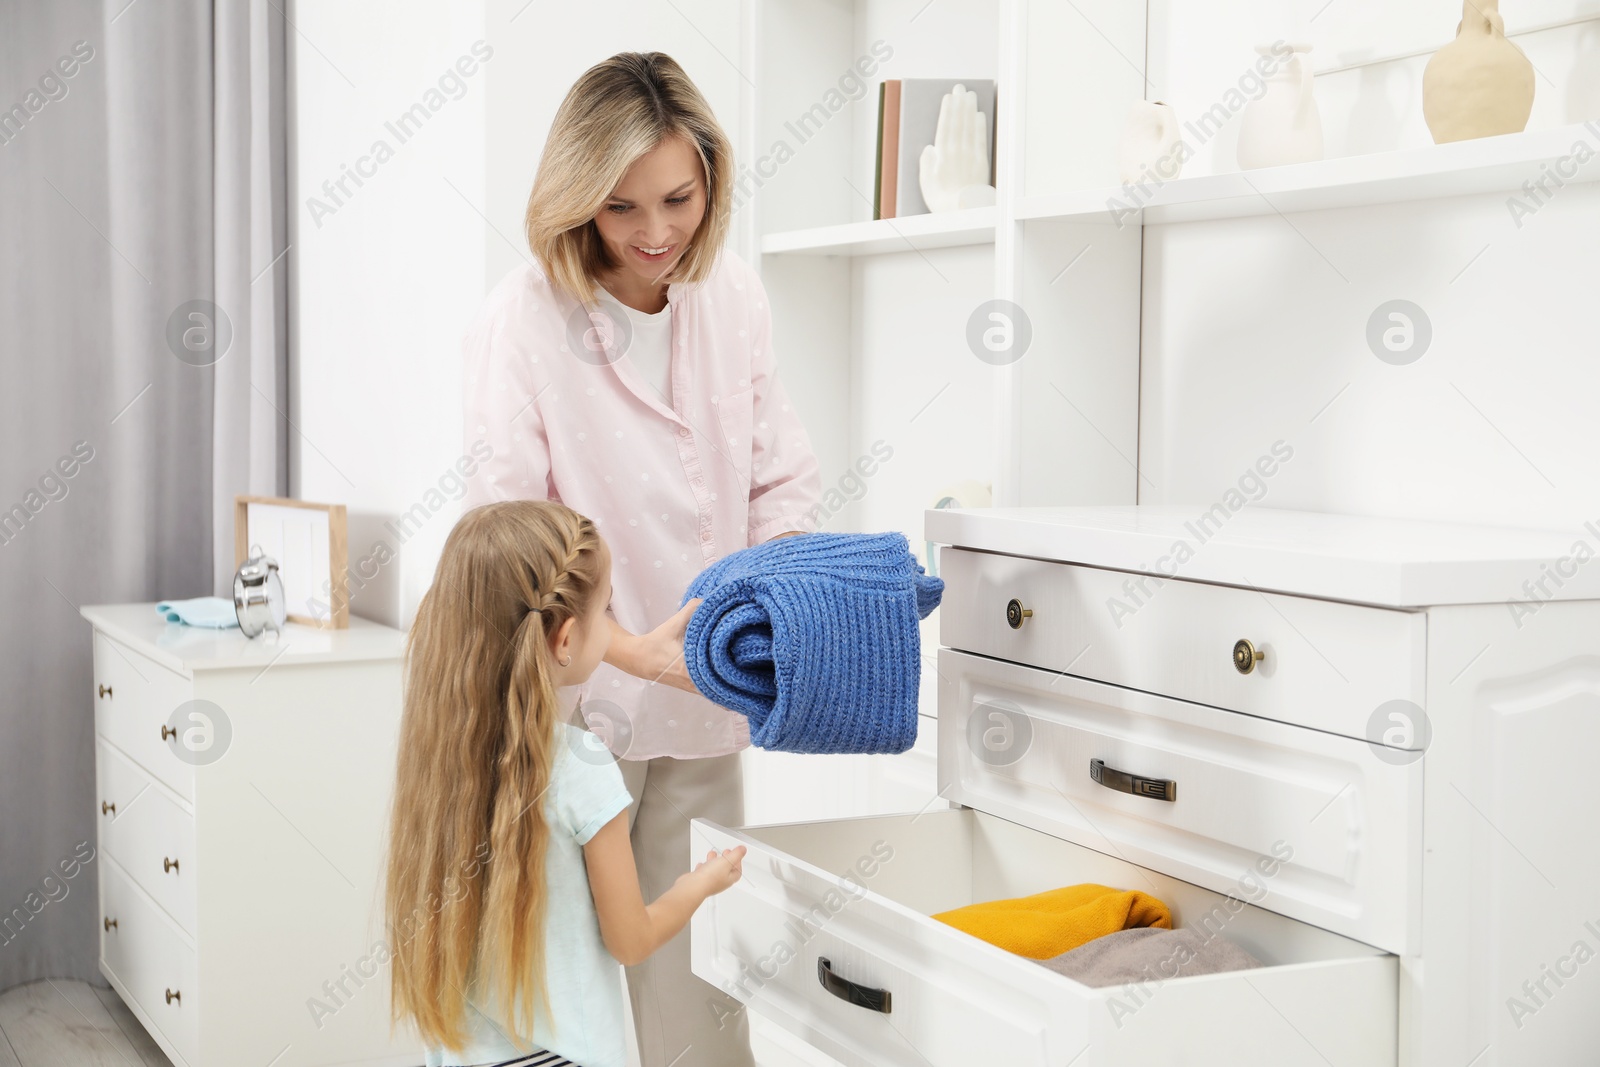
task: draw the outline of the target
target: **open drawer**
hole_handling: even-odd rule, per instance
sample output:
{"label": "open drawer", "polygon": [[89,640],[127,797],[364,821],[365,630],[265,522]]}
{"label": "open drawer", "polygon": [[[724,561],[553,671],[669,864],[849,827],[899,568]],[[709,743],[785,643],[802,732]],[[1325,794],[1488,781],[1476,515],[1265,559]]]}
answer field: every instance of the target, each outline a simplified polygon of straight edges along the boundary
{"label": "open drawer", "polygon": [[968,805],[1220,892],[1230,892],[1261,855],[1282,859],[1271,877],[1251,878],[1251,903],[1391,952],[1419,952],[1423,763],[1405,752],[1330,733],[943,648],[939,652],[940,794],[953,803]]}
{"label": "open drawer", "polygon": [[[729,829],[701,818],[691,821],[692,854],[745,845],[742,880],[700,906],[690,923],[693,973],[850,1067],[951,1067],[990,1063],[1017,1067],[1102,1067],[1269,1063],[1277,1067],[1379,1067],[1396,1064],[1397,958],[1363,944],[1246,903],[1243,896],[1217,893],[973,808]],[[929,917],[946,909],[1086,882],[1142,890],[1168,903],[1176,927],[1203,926],[1243,947],[1264,962],[1263,968],[1115,987],[1091,988]]]}

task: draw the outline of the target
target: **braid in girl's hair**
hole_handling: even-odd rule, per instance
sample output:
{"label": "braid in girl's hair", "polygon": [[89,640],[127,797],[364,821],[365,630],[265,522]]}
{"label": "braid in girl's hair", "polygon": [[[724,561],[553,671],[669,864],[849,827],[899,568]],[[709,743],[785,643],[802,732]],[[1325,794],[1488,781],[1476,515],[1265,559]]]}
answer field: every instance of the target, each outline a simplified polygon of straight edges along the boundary
{"label": "braid in girl's hair", "polygon": [[549,640],[569,618],[582,625],[603,582],[601,542],[592,521],[555,502],[507,501],[472,509],[453,528],[407,640],[407,683],[392,823],[386,907],[393,955],[391,1002],[395,1021],[413,1020],[426,1041],[455,1048],[465,1041],[466,989],[475,980],[489,981],[500,996],[497,1014],[530,1046],[535,997],[548,1009],[543,952],[545,853],[549,835],[542,806],[563,743]]}

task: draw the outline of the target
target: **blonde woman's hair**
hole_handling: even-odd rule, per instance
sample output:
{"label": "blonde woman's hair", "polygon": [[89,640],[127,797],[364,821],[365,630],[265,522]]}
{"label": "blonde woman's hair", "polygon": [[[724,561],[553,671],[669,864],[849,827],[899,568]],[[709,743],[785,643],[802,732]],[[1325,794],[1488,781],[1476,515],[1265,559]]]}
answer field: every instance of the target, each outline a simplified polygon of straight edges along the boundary
{"label": "blonde woman's hair", "polygon": [[633,163],[671,136],[682,137],[696,151],[703,167],[707,201],[704,216],[687,248],[664,277],[664,281],[696,283],[709,277],[726,239],[731,217],[734,171],[733,147],[701,93],[675,60],[662,52],[622,52],[590,68],[573,84],[553,120],[524,216],[527,239],[550,281],[588,305],[595,303],[595,278],[617,267],[593,221]]}
{"label": "blonde woman's hair", "polygon": [[495,983],[497,1014],[515,1038],[532,1046],[534,993],[549,1019],[549,993],[544,983],[545,857],[549,834],[540,800],[551,782],[560,722],[548,639],[570,617],[581,627],[602,583],[602,543],[593,522],[559,503],[509,500],[473,508],[452,529],[406,642],[404,703],[387,865],[386,922],[392,963],[391,1022],[413,1019],[425,1042],[455,1049],[466,1043],[467,987],[473,980]]}

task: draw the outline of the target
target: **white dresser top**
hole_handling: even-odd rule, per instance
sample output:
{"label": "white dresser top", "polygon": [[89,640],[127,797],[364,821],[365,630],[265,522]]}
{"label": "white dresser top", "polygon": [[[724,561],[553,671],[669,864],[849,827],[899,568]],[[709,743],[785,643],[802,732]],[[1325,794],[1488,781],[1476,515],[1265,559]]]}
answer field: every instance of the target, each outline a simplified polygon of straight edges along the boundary
{"label": "white dresser top", "polygon": [[[1104,506],[972,509],[931,509],[925,512],[925,537],[933,542],[1008,554],[1391,607],[1507,602],[1531,597],[1524,585],[1547,576],[1544,590],[1532,589],[1538,600],[1600,599],[1600,561],[1580,562],[1572,556],[1581,542],[1585,558],[1600,551],[1600,529],[1593,524],[1570,530],[1533,530],[1247,507],[1203,526],[1204,505],[1126,505]],[[1193,556],[1173,568],[1180,541],[1186,543]],[[1557,561],[1567,573],[1556,585]]]}
{"label": "white dresser top", "polygon": [[288,622],[280,638],[269,632],[250,639],[236,627],[219,630],[166,622],[156,611],[156,602],[84,606],[79,611],[96,629],[186,676],[197,670],[214,670],[257,666],[395,659],[403,658],[405,632],[351,615],[347,630],[326,630]]}

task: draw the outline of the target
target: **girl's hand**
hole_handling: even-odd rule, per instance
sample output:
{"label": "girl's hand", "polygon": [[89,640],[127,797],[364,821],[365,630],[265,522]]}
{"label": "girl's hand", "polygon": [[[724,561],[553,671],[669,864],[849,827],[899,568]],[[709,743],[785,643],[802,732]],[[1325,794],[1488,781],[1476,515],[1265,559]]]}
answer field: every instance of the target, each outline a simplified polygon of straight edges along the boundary
{"label": "girl's hand", "polygon": [[742,877],[742,860],[746,852],[746,846],[740,845],[732,849],[721,851],[709,850],[706,859],[695,866],[690,875],[698,878],[707,896],[718,894],[729,888]]}
{"label": "girl's hand", "polygon": [[693,693],[699,692],[688,673],[684,656],[684,640],[687,624],[697,606],[702,602],[699,597],[686,603],[681,609],[655,629],[636,638],[633,653],[634,664],[622,668],[638,677],[666,684]]}

